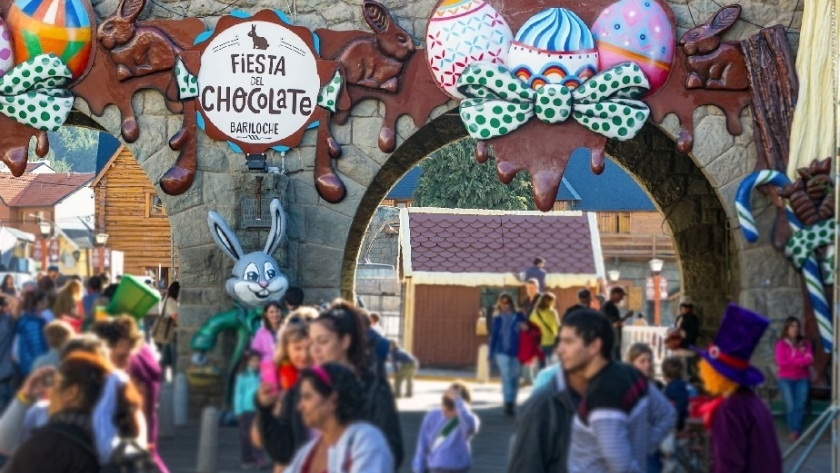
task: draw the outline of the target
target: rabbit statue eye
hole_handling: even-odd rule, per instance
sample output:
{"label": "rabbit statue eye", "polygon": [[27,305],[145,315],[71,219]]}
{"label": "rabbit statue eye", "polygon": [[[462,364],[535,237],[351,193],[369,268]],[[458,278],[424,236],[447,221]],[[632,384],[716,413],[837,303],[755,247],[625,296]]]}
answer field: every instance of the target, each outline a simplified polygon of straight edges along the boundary
{"label": "rabbit statue eye", "polygon": [[266,276],[266,279],[270,280],[277,276],[277,271],[273,264],[269,262],[266,262],[264,266],[264,272]]}
{"label": "rabbit statue eye", "polygon": [[406,44],[408,41],[407,37],[403,35],[401,35],[397,38],[400,44]]}
{"label": "rabbit statue eye", "polygon": [[254,281],[254,282],[259,280],[259,274],[257,266],[253,262],[246,267],[244,274],[244,279],[250,281]]}

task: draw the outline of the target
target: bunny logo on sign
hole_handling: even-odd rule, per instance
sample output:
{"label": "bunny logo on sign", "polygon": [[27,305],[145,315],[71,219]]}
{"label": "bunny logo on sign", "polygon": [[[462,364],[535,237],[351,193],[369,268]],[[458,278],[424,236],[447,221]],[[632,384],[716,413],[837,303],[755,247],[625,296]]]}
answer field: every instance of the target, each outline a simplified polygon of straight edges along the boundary
{"label": "bunny logo on sign", "polygon": [[270,206],[272,224],[264,250],[245,254],[235,234],[220,215],[214,211],[208,212],[208,222],[213,237],[218,246],[235,262],[232,272],[226,283],[226,293],[244,308],[264,307],[268,302],[281,302],[289,286],[288,278],[280,271],[278,263],[272,255],[279,247],[285,235],[286,225],[286,218],[279,200],[274,199]]}

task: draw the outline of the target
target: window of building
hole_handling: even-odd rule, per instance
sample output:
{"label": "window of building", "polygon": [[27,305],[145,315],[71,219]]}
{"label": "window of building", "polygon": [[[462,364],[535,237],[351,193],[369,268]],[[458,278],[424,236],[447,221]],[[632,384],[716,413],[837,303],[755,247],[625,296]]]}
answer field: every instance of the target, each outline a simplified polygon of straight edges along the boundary
{"label": "window of building", "polygon": [[631,233],[631,214],[628,212],[603,212],[598,214],[599,228],[600,233],[605,234],[627,234]]}
{"label": "window of building", "polygon": [[159,196],[155,193],[146,193],[146,217],[166,217],[165,211],[163,207],[162,201]]}

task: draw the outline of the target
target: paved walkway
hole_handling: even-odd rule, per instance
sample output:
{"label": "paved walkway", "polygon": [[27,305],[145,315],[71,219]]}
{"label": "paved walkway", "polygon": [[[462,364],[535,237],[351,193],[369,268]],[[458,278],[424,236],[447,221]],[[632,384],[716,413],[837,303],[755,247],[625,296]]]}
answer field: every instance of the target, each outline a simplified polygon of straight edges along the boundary
{"label": "paved walkway", "polygon": [[[471,385],[474,401],[472,406],[481,419],[481,428],[473,443],[474,473],[505,473],[509,438],[515,428],[515,422],[502,415],[500,388],[498,384]],[[442,394],[449,383],[441,381],[417,381],[414,398],[398,400],[406,454],[401,472],[409,472],[416,444],[416,436],[424,414],[428,409],[439,405]],[[175,437],[160,441],[161,453],[173,473],[196,473],[198,437],[198,427],[194,426],[176,429]],[[221,428],[220,435],[218,469],[216,473],[238,473],[246,471],[240,468],[238,428]],[[819,445],[802,471],[806,473],[824,473],[830,470],[830,447],[827,437]],[[525,400],[530,392],[527,388],[520,392],[520,400]],[[788,462],[786,471],[790,471],[793,462]]]}

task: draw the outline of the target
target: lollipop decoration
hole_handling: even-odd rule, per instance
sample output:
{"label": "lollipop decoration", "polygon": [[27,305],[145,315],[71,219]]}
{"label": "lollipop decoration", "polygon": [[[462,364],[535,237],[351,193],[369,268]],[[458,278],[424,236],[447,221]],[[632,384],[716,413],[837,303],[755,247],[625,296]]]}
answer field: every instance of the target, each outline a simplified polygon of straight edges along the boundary
{"label": "lollipop decoration", "polygon": [[[799,169],[800,179],[792,184],[786,175],[777,171],[765,170],[753,173],[743,180],[736,195],[736,208],[743,235],[748,242],[755,242],[759,238],[751,208],[750,197],[755,188],[764,185],[770,185],[781,188],[780,195],[789,199],[785,208],[788,221],[793,234],[786,246],[785,252],[793,265],[804,277],[810,302],[814,312],[824,349],[829,353],[833,347],[833,332],[831,314],[824,285],[833,283],[833,278],[829,277],[833,266],[828,258],[833,257],[834,251],[833,245],[834,235],[833,208],[830,213],[826,210],[825,202],[834,200],[834,191],[830,179],[826,180],[830,170],[830,159],[820,162],[814,161],[809,168]],[[811,207],[822,208],[824,217],[814,222],[811,211]],[[827,257],[820,259],[815,250],[821,247],[827,247]],[[803,224],[802,216],[809,218]]]}

